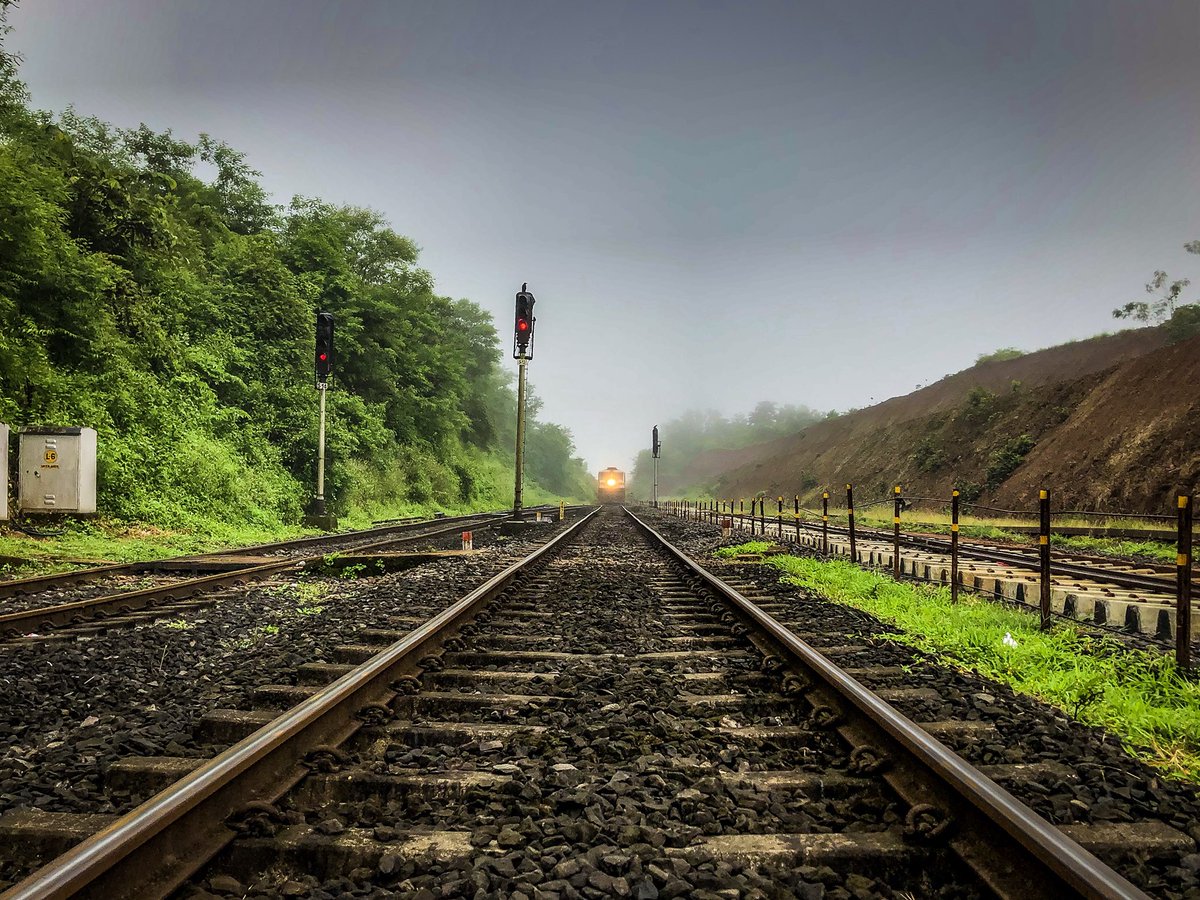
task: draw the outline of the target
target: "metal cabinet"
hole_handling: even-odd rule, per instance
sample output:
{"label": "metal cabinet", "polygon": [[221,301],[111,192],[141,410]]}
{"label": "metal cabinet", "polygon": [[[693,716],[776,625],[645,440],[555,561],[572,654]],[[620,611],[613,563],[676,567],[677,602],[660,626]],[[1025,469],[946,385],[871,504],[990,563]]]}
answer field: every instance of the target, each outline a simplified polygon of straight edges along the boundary
{"label": "metal cabinet", "polygon": [[19,510],[28,513],[48,513],[61,512],[87,514],[96,512],[96,466],[97,434],[93,428],[34,426],[21,429],[19,440]]}

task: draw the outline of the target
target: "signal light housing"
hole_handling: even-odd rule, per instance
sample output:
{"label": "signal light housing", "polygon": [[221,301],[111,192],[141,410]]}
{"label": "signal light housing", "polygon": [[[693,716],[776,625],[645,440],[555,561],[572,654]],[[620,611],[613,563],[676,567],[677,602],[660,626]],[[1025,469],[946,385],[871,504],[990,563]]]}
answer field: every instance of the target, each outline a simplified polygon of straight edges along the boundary
{"label": "signal light housing", "polygon": [[321,384],[325,384],[332,373],[333,367],[334,335],[334,316],[327,312],[318,312],[316,318],[315,369],[317,381]]}
{"label": "signal light housing", "polygon": [[525,356],[532,358],[531,347],[536,320],[533,313],[535,298],[527,289],[527,284],[523,284],[521,291],[516,294],[514,329],[514,358],[519,358]]}

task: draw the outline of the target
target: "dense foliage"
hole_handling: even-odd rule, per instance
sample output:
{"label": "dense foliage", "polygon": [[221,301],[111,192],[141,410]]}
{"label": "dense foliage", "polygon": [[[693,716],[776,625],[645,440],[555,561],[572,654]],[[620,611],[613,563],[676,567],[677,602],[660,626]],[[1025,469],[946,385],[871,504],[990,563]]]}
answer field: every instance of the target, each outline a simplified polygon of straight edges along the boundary
{"label": "dense foliage", "polygon": [[[686,468],[690,459],[699,453],[712,450],[731,450],[798,432],[808,425],[832,414],[821,413],[802,405],[780,404],[762,400],[748,413],[726,417],[712,410],[689,410],[659,427],[663,449],[659,464],[660,484],[687,484]],[[641,451],[636,459],[630,487],[636,497],[649,497],[652,491],[653,463],[649,449]]]}
{"label": "dense foliage", "polygon": [[[0,422],[91,425],[100,431],[101,509],[111,516],[173,524],[209,517],[268,523],[297,519],[311,484],[316,430],[316,397],[312,377],[313,320],[318,308],[336,314],[338,368],[329,399],[329,494],[338,508],[399,509],[411,504],[500,505],[510,499],[515,402],[491,317],[474,303],[438,296],[431,275],[417,266],[417,247],[373,212],[300,197],[284,209],[273,205],[239,152],[205,135],[193,143],[143,128],[123,130],[69,111],[59,116],[31,110],[14,59],[0,50],[0,319]],[[587,478],[565,428],[535,421],[527,438],[529,477],[552,494],[574,497],[586,492]]]}

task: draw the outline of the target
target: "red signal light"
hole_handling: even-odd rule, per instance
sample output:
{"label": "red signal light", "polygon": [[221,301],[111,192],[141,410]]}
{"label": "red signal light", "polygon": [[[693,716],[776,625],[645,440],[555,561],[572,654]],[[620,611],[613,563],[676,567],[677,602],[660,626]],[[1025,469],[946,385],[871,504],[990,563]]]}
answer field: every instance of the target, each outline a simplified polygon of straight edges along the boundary
{"label": "red signal light", "polygon": [[323,362],[327,360],[328,359],[328,355],[326,353],[322,352],[323,353],[319,354],[319,359]]}
{"label": "red signal light", "polygon": [[518,330],[523,331],[528,330],[528,323],[524,320],[518,320]]}

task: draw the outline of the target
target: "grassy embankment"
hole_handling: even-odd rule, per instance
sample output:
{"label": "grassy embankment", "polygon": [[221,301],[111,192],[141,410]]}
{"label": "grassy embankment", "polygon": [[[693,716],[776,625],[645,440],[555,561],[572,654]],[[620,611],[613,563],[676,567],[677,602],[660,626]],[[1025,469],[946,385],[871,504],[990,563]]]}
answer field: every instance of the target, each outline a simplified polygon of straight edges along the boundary
{"label": "grassy embankment", "polygon": [[[783,580],[835,601],[870,613],[900,629],[900,634],[883,636],[928,653],[941,663],[972,671],[1058,708],[1084,724],[1103,727],[1120,739],[1132,754],[1172,776],[1200,782],[1200,685],[1182,675],[1168,655],[1127,648],[1115,639],[1088,635],[1066,622],[1057,623],[1050,632],[1042,633],[1036,615],[963,593],[957,604],[951,602],[948,588],[899,582],[840,560],[825,561],[782,555],[765,557],[762,562],[779,570]],[[765,542],[751,542],[717,551],[719,556],[761,552],[772,545]],[[1016,645],[1004,642],[1010,634]]]}

